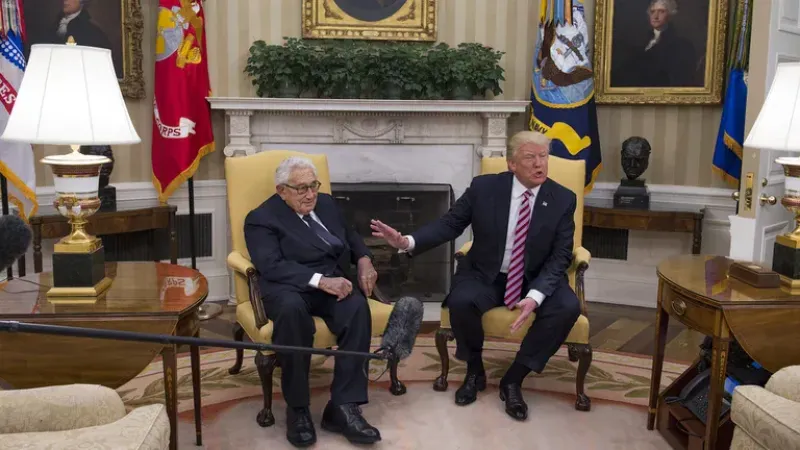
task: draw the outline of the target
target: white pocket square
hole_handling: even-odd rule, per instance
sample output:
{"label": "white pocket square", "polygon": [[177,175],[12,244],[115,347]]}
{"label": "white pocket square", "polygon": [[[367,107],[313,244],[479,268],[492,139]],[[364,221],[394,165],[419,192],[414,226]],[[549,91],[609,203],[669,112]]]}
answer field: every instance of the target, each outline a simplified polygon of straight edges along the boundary
{"label": "white pocket square", "polygon": [[542,204],[543,206],[547,206],[547,202],[543,202]]}

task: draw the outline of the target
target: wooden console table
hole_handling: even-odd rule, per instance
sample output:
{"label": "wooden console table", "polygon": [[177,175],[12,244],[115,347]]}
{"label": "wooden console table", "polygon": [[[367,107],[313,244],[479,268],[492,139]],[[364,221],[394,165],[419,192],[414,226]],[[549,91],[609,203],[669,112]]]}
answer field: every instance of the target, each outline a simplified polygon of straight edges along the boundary
{"label": "wooden console table", "polygon": [[[117,211],[98,212],[88,218],[87,231],[95,236],[161,229],[168,229],[170,234],[170,260],[171,264],[177,264],[178,255],[176,225],[175,218],[177,206],[159,203],[155,201],[148,205],[129,208],[118,204]],[[30,222],[33,232],[34,272],[38,273],[43,270],[42,261],[41,243],[43,239],[53,239],[67,236],[70,232],[70,227],[67,220],[53,206],[47,206],[40,209],[38,213],[30,218]]]}
{"label": "wooden console table", "polygon": [[[113,281],[106,294],[93,303],[69,304],[51,303],[45,295],[52,281],[52,274],[48,272],[12,279],[0,289],[0,320],[14,320],[22,322],[197,337],[199,333],[198,309],[208,295],[208,280],[197,270],[172,264],[147,262],[106,263],[106,275]],[[0,337],[0,379],[18,389],[77,383],[98,384],[116,389],[137,376],[161,353],[162,359],[166,405],[171,429],[170,449],[177,449],[177,421],[178,387],[176,346],[156,343],[20,333],[2,333]],[[198,346],[190,346],[191,368],[197,446],[202,443],[201,424],[200,359]]]}
{"label": "wooden console table", "polygon": [[692,253],[697,254],[701,253],[702,237],[702,223],[705,211],[688,211],[644,210],[613,208],[585,205],[584,210],[584,226],[590,226],[600,228],[621,229],[647,231],[686,232],[692,233],[693,238],[692,245]]}
{"label": "wooden console table", "polygon": [[[682,255],[667,259],[658,266],[657,273],[659,279],[655,345],[653,359],[647,428],[652,430],[655,426],[674,449],[729,449],[733,428],[729,413],[720,418],[729,347],[729,342],[733,339],[756,361],[772,373],[786,366],[800,364],[800,326],[800,294],[793,294],[783,289],[758,289],[727,276],[732,260],[725,257]],[[710,391],[709,389],[706,426],[689,411],[677,403],[666,404],[663,398],[677,395],[698,373],[696,369],[699,359],[662,392],[659,392],[666,339],[667,326],[670,316],[689,327],[713,338]]]}

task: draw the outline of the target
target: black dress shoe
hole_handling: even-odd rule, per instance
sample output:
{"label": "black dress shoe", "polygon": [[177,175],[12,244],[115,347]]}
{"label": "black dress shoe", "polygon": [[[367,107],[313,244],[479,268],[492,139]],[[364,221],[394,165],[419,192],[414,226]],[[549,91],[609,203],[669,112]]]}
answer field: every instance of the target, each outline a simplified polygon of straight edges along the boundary
{"label": "black dress shoe", "polygon": [[477,398],[477,392],[486,390],[486,378],[485,373],[468,373],[463,383],[456,392],[455,397],[455,403],[458,405],[467,405],[473,403]]}
{"label": "black dress shoe", "polygon": [[514,419],[522,421],[526,419],[528,414],[528,407],[522,396],[521,386],[518,384],[508,384],[500,386],[500,399],[505,402],[505,412]]}
{"label": "black dress shoe", "polygon": [[351,443],[364,444],[371,444],[380,441],[381,438],[379,430],[369,424],[364,418],[358,405],[354,403],[345,404],[336,406],[329,401],[324,411],[321,423],[322,430],[343,434]]}
{"label": "black dress shoe", "polygon": [[287,432],[286,436],[288,441],[293,445],[297,447],[307,447],[316,443],[316,433],[308,408],[296,408],[287,407]]}

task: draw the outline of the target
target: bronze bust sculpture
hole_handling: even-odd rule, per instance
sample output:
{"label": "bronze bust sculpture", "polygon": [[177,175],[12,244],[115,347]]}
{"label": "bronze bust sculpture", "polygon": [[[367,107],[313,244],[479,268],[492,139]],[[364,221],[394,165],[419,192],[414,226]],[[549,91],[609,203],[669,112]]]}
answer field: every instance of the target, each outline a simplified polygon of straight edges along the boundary
{"label": "bronze bust sculpture", "polygon": [[627,179],[622,179],[618,188],[614,195],[614,207],[618,208],[637,209],[649,209],[650,194],[645,184],[645,179],[638,179],[648,168],[651,147],[649,143],[644,137],[634,136],[627,139],[622,143],[621,158],[622,167]]}
{"label": "bronze bust sculpture", "polygon": [[644,138],[638,136],[634,136],[627,139],[622,143],[621,158],[622,167],[625,174],[629,180],[635,180],[645,172],[648,167],[651,147],[648,141]]}

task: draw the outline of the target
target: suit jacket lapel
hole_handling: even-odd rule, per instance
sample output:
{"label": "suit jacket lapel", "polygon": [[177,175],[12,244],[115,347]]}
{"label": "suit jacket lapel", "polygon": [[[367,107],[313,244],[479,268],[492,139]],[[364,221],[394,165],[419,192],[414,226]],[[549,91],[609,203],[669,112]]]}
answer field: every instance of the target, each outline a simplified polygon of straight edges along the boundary
{"label": "suit jacket lapel", "polygon": [[526,246],[530,244],[535,239],[539,232],[544,221],[547,220],[547,206],[544,204],[551,199],[550,183],[548,178],[541,186],[534,200],[533,210],[526,240]]}
{"label": "suit jacket lapel", "polygon": [[318,202],[315,212],[329,232],[341,240],[345,244],[346,242],[344,234],[343,224],[341,224],[337,216],[336,211]]}
{"label": "suit jacket lapel", "polygon": [[282,220],[289,230],[295,230],[302,241],[308,242],[323,251],[328,251],[329,249],[328,245],[324,243],[298,215],[295,211],[290,208],[285,202],[281,201],[283,205],[283,212],[280,216],[280,220]]}
{"label": "suit jacket lapel", "polygon": [[510,209],[513,178],[512,172],[504,172],[496,189],[494,199],[495,209],[496,231],[499,243],[497,250],[501,259],[503,257],[506,241]]}

